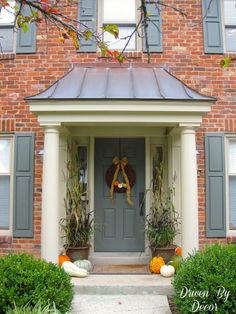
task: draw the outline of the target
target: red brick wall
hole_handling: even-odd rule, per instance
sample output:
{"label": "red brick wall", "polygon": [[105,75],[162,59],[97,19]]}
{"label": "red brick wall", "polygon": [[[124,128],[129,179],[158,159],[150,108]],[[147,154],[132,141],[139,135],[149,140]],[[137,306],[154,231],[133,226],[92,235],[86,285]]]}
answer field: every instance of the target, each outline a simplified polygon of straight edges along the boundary
{"label": "red brick wall", "polygon": [[[236,132],[236,62],[231,65],[229,69],[220,69],[220,61],[223,55],[205,55],[203,49],[203,36],[201,20],[201,0],[186,0],[180,1],[168,0],[169,4],[175,6],[176,2],[188,15],[184,19],[171,9],[163,9],[163,53],[152,54],[151,59],[152,63],[166,68],[173,74],[194,89],[207,95],[217,97],[217,101],[212,107],[212,111],[204,117],[202,125],[197,132],[197,150],[199,151],[198,168],[201,172],[198,182],[199,190],[199,230],[201,247],[206,243],[211,243],[220,240],[216,239],[205,239],[205,204],[204,155],[203,136],[204,132],[221,131]],[[37,30],[37,54],[0,55],[0,131],[4,133],[8,132],[31,131],[36,132],[36,152],[43,148],[43,133],[34,115],[30,112],[24,97],[37,93],[43,90],[64,74],[74,63],[83,62],[109,62],[109,60],[100,57],[100,53],[77,53],[69,40],[62,44],[58,42],[59,33],[55,28],[49,27],[46,34],[45,24],[41,23]],[[26,251],[40,257],[41,204],[41,197],[42,163],[36,153],[35,171],[34,220],[34,239],[16,239],[0,237],[0,254],[15,250]],[[132,62],[146,62],[146,56],[141,53],[130,53],[126,54]],[[77,7],[65,9],[66,13],[76,18]],[[227,242],[225,238],[220,242]]]}

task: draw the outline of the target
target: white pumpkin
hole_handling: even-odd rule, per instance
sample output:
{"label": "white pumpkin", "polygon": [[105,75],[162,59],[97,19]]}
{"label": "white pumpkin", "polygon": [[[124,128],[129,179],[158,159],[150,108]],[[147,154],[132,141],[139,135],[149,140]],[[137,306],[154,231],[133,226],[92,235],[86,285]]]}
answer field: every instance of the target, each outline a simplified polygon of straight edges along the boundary
{"label": "white pumpkin", "polygon": [[169,277],[173,276],[175,272],[175,268],[171,265],[163,265],[160,270],[160,274],[164,277]]}

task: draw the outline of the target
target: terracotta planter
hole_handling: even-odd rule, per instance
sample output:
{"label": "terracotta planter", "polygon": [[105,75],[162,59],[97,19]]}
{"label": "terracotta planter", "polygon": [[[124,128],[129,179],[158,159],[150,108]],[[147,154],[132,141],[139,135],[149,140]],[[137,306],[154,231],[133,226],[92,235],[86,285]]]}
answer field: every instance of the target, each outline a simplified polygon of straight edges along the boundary
{"label": "terracotta planter", "polygon": [[152,257],[156,256],[160,256],[164,258],[166,264],[167,263],[170,261],[171,257],[175,255],[175,250],[177,246],[175,245],[171,245],[173,246],[165,247],[161,248],[151,249],[152,253]]}
{"label": "terracotta planter", "polygon": [[66,254],[70,257],[71,261],[73,262],[77,260],[88,259],[90,246],[87,246],[83,247],[70,247],[66,250]]}

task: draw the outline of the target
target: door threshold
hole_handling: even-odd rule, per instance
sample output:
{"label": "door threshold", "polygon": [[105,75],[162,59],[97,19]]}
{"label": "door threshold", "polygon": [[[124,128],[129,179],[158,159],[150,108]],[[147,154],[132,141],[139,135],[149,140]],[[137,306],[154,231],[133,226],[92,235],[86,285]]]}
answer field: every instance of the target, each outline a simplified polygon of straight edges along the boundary
{"label": "door threshold", "polygon": [[94,252],[90,257],[90,259],[94,265],[144,265],[148,264],[150,260],[150,256],[144,253],[116,252]]}
{"label": "door threshold", "polygon": [[104,274],[121,275],[136,275],[134,274],[145,275],[150,274],[149,265],[147,264],[137,264],[119,265],[115,265],[95,264],[97,265],[93,265],[92,274],[97,274],[97,275],[101,274],[106,275]]}

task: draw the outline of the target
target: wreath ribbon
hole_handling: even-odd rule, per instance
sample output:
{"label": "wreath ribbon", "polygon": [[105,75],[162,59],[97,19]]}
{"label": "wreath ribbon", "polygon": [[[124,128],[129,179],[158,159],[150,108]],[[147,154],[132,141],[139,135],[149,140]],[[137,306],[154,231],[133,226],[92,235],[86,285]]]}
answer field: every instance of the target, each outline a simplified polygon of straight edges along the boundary
{"label": "wreath ribbon", "polygon": [[118,156],[115,156],[112,161],[115,166],[116,166],[116,170],[115,170],[112,182],[110,189],[110,198],[113,199],[114,188],[116,180],[117,180],[118,174],[120,170],[121,169],[125,182],[127,186],[126,197],[127,197],[127,201],[129,205],[133,205],[133,201],[131,199],[131,189],[129,180],[127,175],[125,171],[125,167],[128,163],[128,158],[126,157],[124,157],[120,159],[119,158]]}

